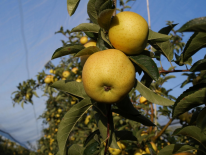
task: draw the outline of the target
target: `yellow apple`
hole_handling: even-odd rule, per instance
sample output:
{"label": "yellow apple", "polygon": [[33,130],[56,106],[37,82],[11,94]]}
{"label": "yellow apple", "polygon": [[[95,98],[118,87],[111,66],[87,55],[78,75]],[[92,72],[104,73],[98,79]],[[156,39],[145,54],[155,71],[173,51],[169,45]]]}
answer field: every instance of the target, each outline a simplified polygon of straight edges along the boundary
{"label": "yellow apple", "polygon": [[87,43],[88,39],[86,36],[84,36],[80,38],[80,43],[83,44]]}
{"label": "yellow apple", "polygon": [[54,72],[53,68],[52,70],[51,68],[50,73],[53,74]]}
{"label": "yellow apple", "polygon": [[56,132],[59,130],[56,128],[55,131]]}
{"label": "yellow apple", "polygon": [[146,21],[143,17],[136,13],[128,11],[124,11],[126,12],[121,12],[119,13],[112,19],[111,24],[109,30],[109,39],[111,43],[115,48],[120,50],[127,54],[128,55],[140,54],[145,48],[147,44],[149,28],[148,29],[148,25]]}
{"label": "yellow apple", "polygon": [[62,111],[62,109],[58,109],[58,113],[61,113]]}
{"label": "yellow apple", "polygon": [[71,101],[71,105],[75,104],[77,102],[75,101]]}
{"label": "yellow apple", "polygon": [[119,155],[122,151],[121,143],[119,142],[117,142],[118,145],[120,149],[117,149],[109,147],[109,149],[108,149],[111,154],[114,155]]}
{"label": "yellow apple", "polygon": [[77,74],[78,69],[79,68],[75,67],[73,69],[72,67],[72,72],[76,74]]}
{"label": "yellow apple", "polygon": [[140,103],[145,103],[147,100],[145,97],[141,96],[140,99]]}
{"label": "yellow apple", "polygon": [[96,46],[96,41],[92,40],[91,40],[85,44],[84,47],[86,48],[92,46]]}
{"label": "yellow apple", "polygon": [[28,101],[32,96],[32,94],[30,93],[26,93],[25,99],[26,98]]}
{"label": "yellow apple", "polygon": [[[156,152],[157,151],[157,147],[154,142],[150,142],[150,144],[151,144],[154,151]],[[150,149],[149,151],[148,145],[145,150],[146,152],[146,153],[150,154]]]}
{"label": "yellow apple", "polygon": [[136,149],[134,153],[134,155],[142,155],[147,153],[141,149]]}
{"label": "yellow apple", "polygon": [[147,131],[142,131],[141,136],[148,135]]}
{"label": "yellow apple", "polygon": [[124,98],[130,91],[133,87],[135,83],[135,69],[132,63],[128,57],[122,52],[118,50],[114,49],[107,49],[109,50],[100,51],[93,54],[89,57],[85,64],[83,68],[82,75],[82,79],[84,88],[88,96],[95,100],[95,101],[105,103],[109,103],[109,104],[117,102]]}
{"label": "yellow apple", "polygon": [[62,74],[63,79],[64,78],[67,78],[70,74],[70,72],[68,71],[64,71]]}
{"label": "yellow apple", "polygon": [[82,80],[81,76],[78,76],[76,80],[76,82],[82,82]]}
{"label": "yellow apple", "polygon": [[62,80],[66,80],[66,78],[62,78]]}
{"label": "yellow apple", "polygon": [[89,122],[91,118],[91,116],[89,114],[85,119],[84,123],[86,126]]}
{"label": "yellow apple", "polygon": [[45,79],[44,78],[44,82],[48,84],[53,82],[54,80],[54,76],[52,75],[47,75]]}

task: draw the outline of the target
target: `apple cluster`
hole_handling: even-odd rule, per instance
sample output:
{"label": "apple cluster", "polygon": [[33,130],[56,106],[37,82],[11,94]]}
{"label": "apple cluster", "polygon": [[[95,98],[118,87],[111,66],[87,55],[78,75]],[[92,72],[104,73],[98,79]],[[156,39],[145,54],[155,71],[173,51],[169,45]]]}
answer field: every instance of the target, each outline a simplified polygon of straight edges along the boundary
{"label": "apple cluster", "polygon": [[[148,25],[146,21],[143,17],[138,14],[133,12],[126,11],[120,13],[113,17],[111,21],[110,27],[108,33],[110,42],[115,49],[109,49],[97,52],[91,55],[88,55],[81,57],[81,61],[82,65],[84,65],[82,73],[82,79],[85,91],[91,98],[98,102],[111,104],[119,101],[125,97],[129,93],[133,87],[135,83],[135,67],[127,56],[128,55],[136,55],[141,53],[145,48],[147,43],[148,35]],[[92,46],[96,46],[96,41],[91,41],[87,42],[88,40],[85,36],[79,40],[86,47]]]}

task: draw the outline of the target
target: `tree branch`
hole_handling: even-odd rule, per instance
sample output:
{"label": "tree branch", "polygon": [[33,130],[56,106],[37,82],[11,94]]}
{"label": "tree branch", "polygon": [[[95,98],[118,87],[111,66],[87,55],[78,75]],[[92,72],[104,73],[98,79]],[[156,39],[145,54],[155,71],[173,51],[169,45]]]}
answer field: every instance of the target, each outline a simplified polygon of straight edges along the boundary
{"label": "tree branch", "polygon": [[165,125],[163,129],[151,140],[154,142],[164,133],[164,132],[172,122],[173,120],[174,119],[170,118],[169,122]]}

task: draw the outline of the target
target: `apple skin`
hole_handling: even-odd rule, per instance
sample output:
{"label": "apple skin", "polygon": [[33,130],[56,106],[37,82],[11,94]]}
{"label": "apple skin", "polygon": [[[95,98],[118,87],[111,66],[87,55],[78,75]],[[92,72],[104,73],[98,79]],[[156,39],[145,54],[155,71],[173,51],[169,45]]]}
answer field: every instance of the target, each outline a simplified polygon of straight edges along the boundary
{"label": "apple skin", "polygon": [[[157,151],[157,147],[154,142],[150,142],[150,144],[151,144],[153,149],[155,150],[153,151]],[[146,152],[146,153],[150,154],[150,151],[148,147],[147,146],[145,150]]]}
{"label": "apple skin", "polygon": [[115,103],[119,101],[125,97],[130,91],[133,87],[135,83],[135,69],[132,63],[126,55],[122,52],[116,49],[107,49],[109,50],[100,51],[93,54],[88,58],[83,68],[82,75],[82,79],[85,91],[86,91],[87,95],[93,99],[98,102],[106,103],[110,104]]}
{"label": "apple skin", "polygon": [[145,48],[147,44],[148,37],[149,31],[148,25],[146,21],[143,17],[136,13],[128,11],[124,11],[119,13],[112,19],[109,30],[109,39],[111,43],[115,48],[120,50],[124,52],[125,54],[130,55],[140,54]]}
{"label": "apple skin", "polygon": [[80,38],[80,43],[83,44],[87,43],[88,39],[86,36],[84,36]]}

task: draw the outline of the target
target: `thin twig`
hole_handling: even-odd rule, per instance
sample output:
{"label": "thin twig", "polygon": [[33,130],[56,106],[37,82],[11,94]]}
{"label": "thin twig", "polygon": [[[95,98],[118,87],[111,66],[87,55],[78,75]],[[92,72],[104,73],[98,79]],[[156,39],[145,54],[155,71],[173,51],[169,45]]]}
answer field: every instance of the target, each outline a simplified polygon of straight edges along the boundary
{"label": "thin twig", "polygon": [[177,72],[189,72],[191,70],[186,69],[188,70],[175,70],[175,69],[171,71],[163,70],[158,72],[160,73],[164,73]]}
{"label": "thin twig", "polygon": [[172,123],[173,119],[171,117],[169,121],[166,125],[165,125],[163,129],[156,135],[158,136],[156,136],[151,140],[154,142],[161,136],[171,123]]}

